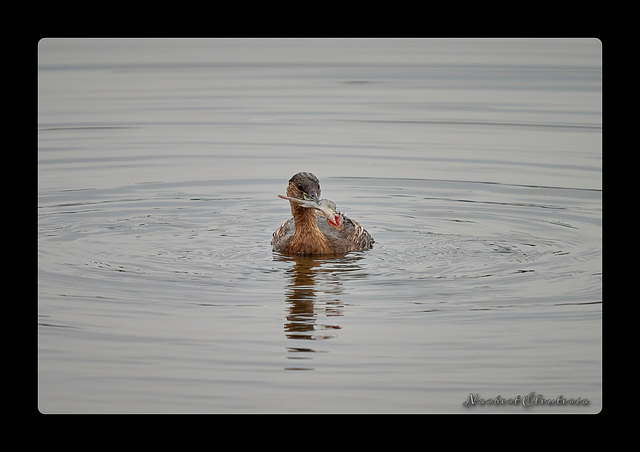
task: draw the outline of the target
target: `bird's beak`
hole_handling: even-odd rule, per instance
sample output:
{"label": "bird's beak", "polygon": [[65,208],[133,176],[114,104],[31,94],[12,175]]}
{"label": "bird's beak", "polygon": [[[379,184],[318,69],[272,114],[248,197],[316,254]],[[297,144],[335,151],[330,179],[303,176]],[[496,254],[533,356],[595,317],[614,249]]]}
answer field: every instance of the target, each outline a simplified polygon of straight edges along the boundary
{"label": "bird's beak", "polygon": [[304,197],[308,199],[309,198],[317,204],[319,205],[320,204],[320,200],[318,194],[315,192],[311,192],[308,196],[305,192],[303,195]]}
{"label": "bird's beak", "polygon": [[292,202],[300,204],[303,207],[309,208],[313,208],[318,210],[322,210],[320,204],[317,194],[314,193],[312,197],[306,194],[303,193],[304,199],[296,198],[282,195],[278,195],[279,198],[291,201]]}
{"label": "bird's beak", "polygon": [[302,207],[315,209],[326,215],[329,214],[333,214],[336,212],[331,212],[329,207],[321,203],[316,193],[312,193],[311,195],[304,193],[303,195],[303,199],[280,195],[278,195],[281,199],[285,199],[298,204],[302,206]]}

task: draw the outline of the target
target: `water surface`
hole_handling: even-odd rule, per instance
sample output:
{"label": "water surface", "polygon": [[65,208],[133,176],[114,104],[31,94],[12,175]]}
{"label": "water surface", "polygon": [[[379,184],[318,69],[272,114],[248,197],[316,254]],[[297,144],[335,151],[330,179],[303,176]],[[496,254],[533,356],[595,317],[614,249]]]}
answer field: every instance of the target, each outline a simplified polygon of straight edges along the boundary
{"label": "water surface", "polygon": [[[162,413],[361,412],[404,413],[598,412],[601,407],[602,320],[601,47],[597,40],[44,40],[39,43],[38,200],[38,408],[44,413]],[[297,171],[312,171],[320,178],[323,194],[369,230],[376,240],[373,250],[334,258],[290,257],[271,251],[271,234],[290,214],[287,202],[276,198]],[[542,396],[589,399],[589,405],[462,406],[472,392],[485,399],[524,397],[533,392]]]}

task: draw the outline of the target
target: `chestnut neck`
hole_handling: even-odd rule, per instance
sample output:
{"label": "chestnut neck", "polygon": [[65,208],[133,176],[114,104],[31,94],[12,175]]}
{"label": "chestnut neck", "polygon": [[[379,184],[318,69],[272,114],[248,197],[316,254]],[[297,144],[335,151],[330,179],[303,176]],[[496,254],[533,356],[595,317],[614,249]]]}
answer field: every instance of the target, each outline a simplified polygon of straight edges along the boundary
{"label": "chestnut neck", "polygon": [[323,254],[330,253],[331,249],[324,235],[318,227],[316,216],[314,210],[310,208],[305,208],[291,203],[291,208],[295,223],[295,232],[290,245],[290,252],[309,254]]}
{"label": "chestnut neck", "polygon": [[315,213],[314,209],[302,207],[300,205],[290,202],[291,207],[291,211],[295,222],[296,228],[296,233],[301,232],[308,232],[311,230],[316,230],[320,232],[318,227]]}

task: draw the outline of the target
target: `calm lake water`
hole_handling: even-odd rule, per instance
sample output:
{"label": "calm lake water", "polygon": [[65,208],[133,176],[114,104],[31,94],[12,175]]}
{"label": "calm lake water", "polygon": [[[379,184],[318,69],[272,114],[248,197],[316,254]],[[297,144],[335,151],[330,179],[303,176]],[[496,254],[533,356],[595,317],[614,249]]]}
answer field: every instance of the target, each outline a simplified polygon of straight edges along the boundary
{"label": "calm lake water", "polygon": [[[602,404],[602,45],[595,40],[45,40],[38,46],[38,409],[49,413],[598,413]],[[293,173],[310,170],[320,178],[324,196],[363,225],[377,240],[372,250],[336,258],[288,257],[271,251],[271,233],[290,216],[288,203],[278,198]],[[564,404],[540,403],[563,396]],[[515,403],[488,404],[497,398]]]}

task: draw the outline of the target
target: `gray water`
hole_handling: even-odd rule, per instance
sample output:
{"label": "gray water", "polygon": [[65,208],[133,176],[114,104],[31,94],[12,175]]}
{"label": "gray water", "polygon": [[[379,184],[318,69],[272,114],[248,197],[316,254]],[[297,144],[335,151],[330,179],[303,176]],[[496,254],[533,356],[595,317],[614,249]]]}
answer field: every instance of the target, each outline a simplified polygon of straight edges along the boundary
{"label": "gray water", "polygon": [[[602,408],[602,64],[602,46],[595,40],[47,40],[38,46],[38,409],[45,413],[594,413]],[[290,214],[288,203],[278,198],[291,175],[308,170],[319,176],[324,196],[363,225],[377,240],[372,250],[337,258],[287,257],[271,251],[271,234]],[[589,403],[533,404],[536,397],[585,401]],[[513,404],[487,404],[498,397]]]}

